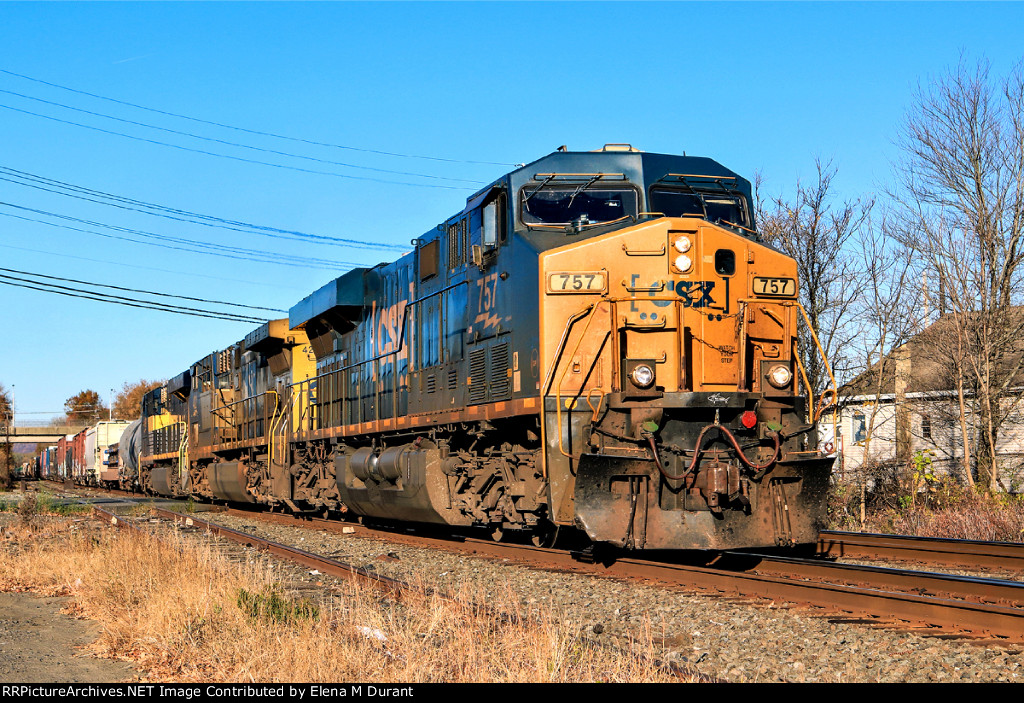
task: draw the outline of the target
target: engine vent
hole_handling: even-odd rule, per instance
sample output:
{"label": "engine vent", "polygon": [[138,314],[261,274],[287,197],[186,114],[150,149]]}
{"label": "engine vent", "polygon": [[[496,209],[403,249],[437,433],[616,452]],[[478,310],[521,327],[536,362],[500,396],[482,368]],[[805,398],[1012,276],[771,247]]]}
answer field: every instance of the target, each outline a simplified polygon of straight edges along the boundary
{"label": "engine vent", "polygon": [[468,381],[469,385],[469,404],[476,404],[487,401],[487,348],[482,349],[475,349],[470,352],[470,376]]}
{"label": "engine vent", "polygon": [[490,387],[490,400],[499,400],[508,398],[510,393],[509,360],[509,345],[507,341],[491,347],[489,375]]}

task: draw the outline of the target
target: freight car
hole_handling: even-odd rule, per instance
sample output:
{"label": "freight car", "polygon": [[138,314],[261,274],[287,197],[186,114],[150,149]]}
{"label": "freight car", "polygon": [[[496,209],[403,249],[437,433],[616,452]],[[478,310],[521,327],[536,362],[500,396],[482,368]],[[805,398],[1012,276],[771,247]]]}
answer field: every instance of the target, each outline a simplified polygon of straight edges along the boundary
{"label": "freight car", "polygon": [[796,262],[761,241],[753,219],[750,183],[711,159],[647,153],[612,145],[596,152],[558,151],[501,177],[469,198],[462,210],[414,241],[412,251],[391,263],[350,271],[301,300],[284,320],[272,320],[229,348],[214,353],[148,396],[143,406],[139,483],[153,493],[267,504],[295,511],[349,511],[363,518],[485,528],[496,538],[517,530],[545,543],[562,527],[578,528],[593,540],[631,549],[718,549],[812,542],[823,519],[832,459],[818,450],[816,425],[823,403],[807,396],[797,344],[800,315]]}

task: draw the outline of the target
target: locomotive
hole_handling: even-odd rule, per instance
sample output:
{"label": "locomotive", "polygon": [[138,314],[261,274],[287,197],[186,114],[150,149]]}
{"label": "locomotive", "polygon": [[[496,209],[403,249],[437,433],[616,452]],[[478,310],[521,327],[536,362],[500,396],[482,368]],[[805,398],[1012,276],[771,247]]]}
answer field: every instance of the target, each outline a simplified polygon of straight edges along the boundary
{"label": "locomotive", "polygon": [[124,479],[156,494],[261,504],[294,512],[351,513],[364,519],[485,528],[496,540],[515,530],[543,545],[562,527],[583,531],[592,541],[634,550],[679,549],[713,550],[814,542],[823,520],[832,459],[819,449],[816,425],[823,404],[807,394],[798,347],[798,285],[795,261],[761,241],[755,229],[749,182],[711,159],[640,152],[627,145],[609,145],[595,152],[557,151],[497,179],[468,198],[461,211],[412,241],[412,250],[394,262],[349,271],[293,305],[287,319],[271,320],[226,349],[210,354],[144,398],[140,422],[127,442],[140,449]]}

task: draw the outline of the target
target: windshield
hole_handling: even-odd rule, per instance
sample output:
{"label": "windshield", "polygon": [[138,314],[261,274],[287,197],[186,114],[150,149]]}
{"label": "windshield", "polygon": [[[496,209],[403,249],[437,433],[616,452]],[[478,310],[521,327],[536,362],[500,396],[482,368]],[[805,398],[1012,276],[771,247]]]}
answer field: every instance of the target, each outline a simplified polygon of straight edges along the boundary
{"label": "windshield", "polygon": [[695,216],[703,218],[713,223],[723,221],[749,228],[749,222],[746,216],[743,202],[740,197],[719,192],[695,191],[681,190],[669,188],[652,188],[650,194],[650,210],[670,217]]}
{"label": "windshield", "polygon": [[584,191],[576,186],[544,186],[538,190],[524,189],[520,192],[521,218],[525,224],[547,224],[564,225],[583,218],[586,224],[595,224],[608,222],[637,214],[637,192],[631,189],[602,189],[594,188]]}

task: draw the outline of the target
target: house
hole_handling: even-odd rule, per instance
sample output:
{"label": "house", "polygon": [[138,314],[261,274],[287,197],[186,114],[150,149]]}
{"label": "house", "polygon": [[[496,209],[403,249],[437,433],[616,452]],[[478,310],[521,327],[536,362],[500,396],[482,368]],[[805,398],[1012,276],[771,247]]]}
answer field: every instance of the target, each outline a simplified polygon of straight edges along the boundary
{"label": "house", "polygon": [[[978,408],[978,396],[972,386],[972,375],[960,352],[963,348],[953,317],[946,314],[841,388],[837,419],[838,439],[835,443],[838,456],[835,471],[840,480],[862,475],[865,469],[925,469],[938,476],[963,476],[965,439],[974,457],[979,441],[986,441]],[[1004,490],[1016,492],[1024,489],[1024,380],[1014,381],[1002,400],[998,413],[1003,419],[996,436],[996,454],[999,467],[998,480]],[[1010,353],[1002,355],[997,369],[1006,375],[1017,366],[1024,351],[1024,339]]]}

